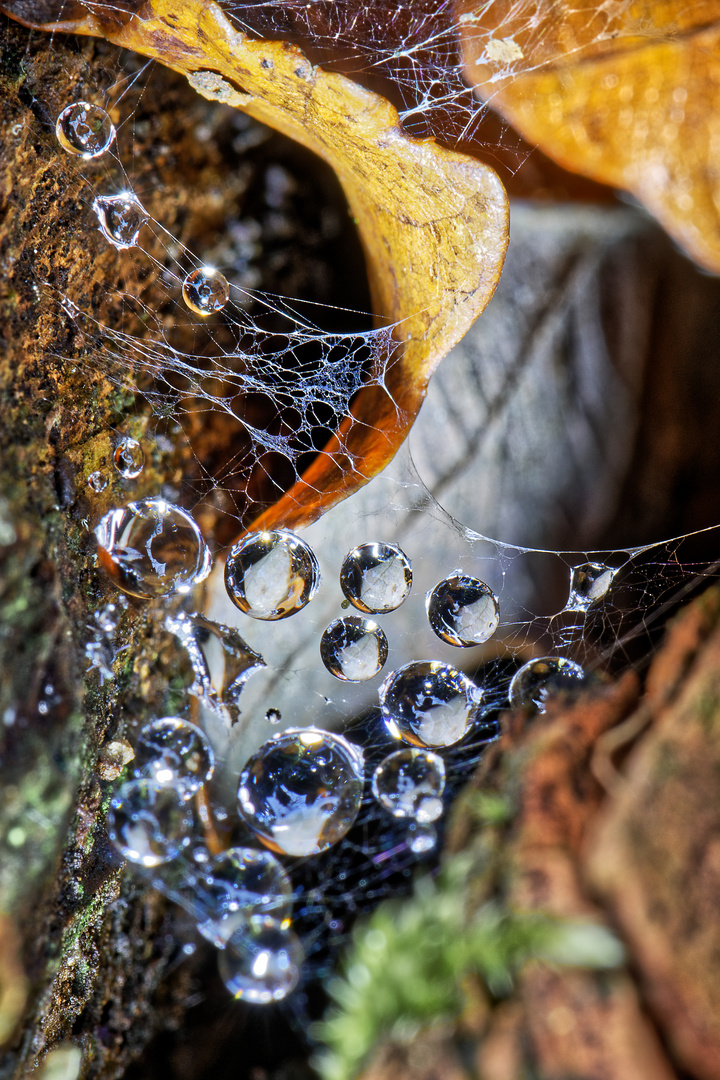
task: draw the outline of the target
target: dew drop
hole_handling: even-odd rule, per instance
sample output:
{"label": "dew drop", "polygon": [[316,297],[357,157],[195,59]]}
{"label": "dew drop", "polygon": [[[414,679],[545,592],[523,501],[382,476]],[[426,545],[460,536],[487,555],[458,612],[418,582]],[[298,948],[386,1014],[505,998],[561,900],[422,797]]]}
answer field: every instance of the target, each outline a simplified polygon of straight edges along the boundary
{"label": "dew drop", "polygon": [[412,583],[412,571],[409,559],[396,544],[373,542],[360,545],[348,553],[341,568],[340,584],[345,597],[358,609],[366,613],[377,614],[389,612],[400,606],[409,594]]}
{"label": "dew drop", "polygon": [[107,487],[108,481],[106,476],[100,471],[96,471],[88,475],[87,482],[89,487],[97,493],[101,492]]}
{"label": "dew drop", "polygon": [[148,779],[160,786],[169,786],[174,788],[184,800],[191,798],[212,776],[215,764],[214,753],[205,735],[198,727],[178,717],[164,717],[150,722],[140,730],[135,749],[135,776]]}
{"label": "dew drop", "polygon": [[372,781],[372,792],[380,804],[396,818],[411,818],[420,823],[430,823],[440,817],[443,811],[442,796],[445,784],[445,768],[443,760],[433,752],[416,748],[409,748],[396,751],[385,758],[376,769]]}
{"label": "dew drop", "polygon": [[210,552],[193,518],[184,510],[159,498],[148,498],[108,512],[94,529],[99,547],[99,561],[116,586],[126,593],[145,599],[177,593],[188,593],[198,583],[206,578],[211,568]]}
{"label": "dew drop", "polygon": [[228,557],[225,572],[225,583],[230,598],[239,609],[253,618],[270,621],[289,617],[304,608],[314,596],[320,583],[319,567],[313,551],[305,541],[291,532],[282,529],[249,534],[234,545]]}
{"label": "dew drop", "polygon": [[275,857],[269,852],[245,847],[236,847],[214,856],[207,863],[204,872],[204,890],[209,898],[202,902],[211,912],[211,916],[197,927],[204,936],[221,948],[237,927],[240,920],[246,920],[253,915],[268,915],[282,922],[289,919],[292,909],[292,887],[288,875]]}
{"label": "dew drop", "polygon": [[570,593],[566,609],[571,610],[585,610],[594,602],[602,598],[607,592],[616,574],[615,570],[603,564],[595,563],[585,563],[572,568],[571,572]]}
{"label": "dew drop", "polygon": [[281,711],[275,708],[269,708],[266,713],[266,720],[271,724],[276,724],[280,722],[282,717],[281,716]]}
{"label": "dew drop", "polygon": [[279,921],[267,916],[252,916],[235,931],[218,957],[220,975],[233,996],[253,1004],[266,1004],[283,999],[294,989],[298,981],[303,958],[303,949],[297,936],[292,930],[283,927]]}
{"label": "dew drop", "polygon": [[113,462],[114,466],[121,476],[126,479],[136,479],[142,471],[144,464],[144,454],[140,442],[126,435],[117,444],[113,456]]}
{"label": "dew drop", "polygon": [[305,856],[322,851],[336,843],[350,829],[360,808],[363,785],[363,757],[361,751],[341,736],[312,728],[287,730],[265,743],[248,761],[241,775],[238,796],[240,810],[248,823],[268,846],[290,855]]}
{"label": "dew drop", "polygon": [[449,665],[436,661],[414,661],[392,672],[385,680],[380,689],[380,704],[385,725],[392,736],[418,746],[436,747],[453,745],[468,732],[477,714],[482,692],[466,675]]}
{"label": "dew drop", "polygon": [[107,240],[120,250],[136,246],[140,230],[150,218],[133,192],[124,192],[113,196],[97,196],[93,202],[93,208],[97,216],[101,231]]}
{"label": "dew drop", "polygon": [[224,275],[212,267],[202,266],[189,273],[183,282],[182,291],[184,300],[188,307],[198,315],[205,316],[220,310],[227,304],[229,297],[229,288],[227,280]]}
{"label": "dew drop", "polygon": [[407,841],[409,849],[415,854],[424,854],[434,849],[437,842],[437,834],[436,830],[432,824],[416,822],[411,824],[408,828]]}
{"label": "dew drop", "polygon": [[153,867],[175,858],[185,843],[192,824],[191,817],[186,804],[175,789],[161,786],[145,779],[140,779],[127,782],[121,786],[111,802],[108,814],[108,825],[110,839],[125,859],[149,867]]}
{"label": "dew drop", "polygon": [[498,598],[490,587],[477,578],[456,572],[440,582],[426,595],[426,609],[430,626],[437,636],[453,646],[467,647],[483,643],[491,638],[499,626],[499,605]]}
{"label": "dew drop", "polygon": [[586,675],[581,665],[568,659],[555,656],[549,656],[532,660],[521,667],[512,678],[509,689],[509,700],[512,708],[522,708],[544,713],[548,694],[555,691],[576,689],[585,682]]}
{"label": "dew drop", "polygon": [[351,616],[334,620],[323,633],[320,644],[321,658],[328,671],[337,678],[346,681],[363,681],[371,678],[379,672],[386,662],[388,653],[387,637],[377,624],[371,620],[357,616]]}
{"label": "dew drop", "polygon": [[109,149],[116,135],[116,130],[107,112],[99,106],[82,101],[73,103],[61,111],[56,122],[56,136],[63,149],[69,153],[87,160],[99,157]]}

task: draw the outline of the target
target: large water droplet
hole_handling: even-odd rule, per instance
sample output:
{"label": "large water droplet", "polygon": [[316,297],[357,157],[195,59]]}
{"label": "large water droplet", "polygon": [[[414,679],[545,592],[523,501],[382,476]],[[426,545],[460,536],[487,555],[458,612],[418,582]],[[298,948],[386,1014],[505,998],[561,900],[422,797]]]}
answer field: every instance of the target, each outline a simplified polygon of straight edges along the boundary
{"label": "large water droplet", "polygon": [[344,595],[355,607],[364,612],[377,614],[386,613],[398,607],[408,596],[412,583],[412,571],[409,559],[396,544],[373,542],[360,545],[348,553],[341,568],[340,583]]}
{"label": "large water droplet", "polygon": [[549,693],[564,690],[576,689],[585,681],[586,675],[581,665],[568,659],[555,656],[549,656],[532,660],[521,667],[512,678],[509,689],[509,700],[512,708],[532,709],[539,712],[545,711],[547,697]]}
{"label": "large water droplet", "polygon": [[125,859],[149,867],[153,867],[176,857],[185,843],[191,828],[192,820],[186,804],[175,789],[162,786],[145,779],[128,781],[121,786],[111,802],[108,814],[109,837]]}
{"label": "large water droplet", "polygon": [[314,552],[304,540],[289,531],[283,529],[250,534],[242,539],[232,548],[227,560],[225,575],[226,588],[231,599],[240,610],[254,618],[268,621],[281,619],[294,614],[306,606],[315,594],[320,583],[320,573]]}
{"label": "large water droplet", "polygon": [[113,456],[113,465],[124,479],[136,479],[140,474],[144,465],[144,454],[140,442],[126,435],[116,445]]}
{"label": "large water droplet", "polygon": [[361,804],[363,781],[363,757],[361,751],[340,736],[313,728],[287,730],[265,743],[248,761],[241,775],[238,796],[240,809],[246,820],[268,846],[290,855],[307,856],[326,849],[338,841],[352,826]]}
{"label": "large water droplet", "polygon": [[499,605],[497,597],[489,586],[476,578],[458,572],[439,582],[426,596],[426,610],[431,628],[441,639],[454,646],[467,647],[486,642],[495,632],[499,624]]}
{"label": "large water droplet", "polygon": [[159,498],[148,498],[111,511],[102,518],[95,530],[99,548],[99,561],[118,588],[127,593],[144,599],[168,595],[175,592],[187,593],[210,573],[211,565],[210,552],[193,518],[184,510]]}
{"label": "large water droplet", "polygon": [[206,737],[198,727],[178,717],[163,717],[147,724],[140,730],[135,749],[135,772],[137,776],[149,779],[161,786],[172,786],[186,800],[192,797],[213,775],[215,761],[213,751]]}
{"label": "large water droplet", "polygon": [[585,610],[594,602],[602,598],[607,592],[616,574],[615,570],[603,564],[593,563],[585,563],[572,568],[571,572],[570,593],[566,609],[573,610]]}
{"label": "large water droplet", "polygon": [[120,250],[136,246],[140,230],[150,218],[133,192],[124,192],[113,196],[97,196],[93,202],[93,208],[97,216],[101,231],[107,240]]}
{"label": "large water droplet", "polygon": [[204,700],[208,705],[221,713],[226,709],[231,723],[237,722],[239,711],[238,700],[249,676],[265,666],[263,658],[248,646],[236,630],[214,622],[200,615],[189,615],[182,613],[166,617],[165,624],[168,630],[177,636],[188,653],[193,670],[194,682],[188,692]]}
{"label": "large water droplet", "polygon": [[323,633],[320,644],[321,658],[326,668],[337,678],[348,681],[361,681],[371,678],[378,673],[386,662],[388,651],[387,639],[383,631],[371,620],[356,616],[335,619]]}
{"label": "large water droplet", "polygon": [[107,112],[99,106],[80,101],[67,106],[59,115],[56,122],[56,136],[63,149],[69,153],[87,160],[99,157],[109,149],[116,135],[116,130]]}
{"label": "large water droplet", "polygon": [[292,887],[288,875],[275,857],[270,852],[237,846],[212,857],[204,868],[204,891],[207,895],[202,904],[211,911],[211,916],[199,926],[200,932],[215,944],[222,945],[234,931],[241,918],[245,920],[252,915],[269,915],[282,922],[290,918],[292,907]]}
{"label": "large water droplet", "polygon": [[198,315],[205,316],[222,309],[226,304],[229,298],[229,288],[227,280],[222,273],[212,267],[202,266],[189,273],[184,280],[182,288],[183,297],[188,307]]}
{"label": "large water droplet", "polygon": [[234,997],[255,1004],[266,1004],[284,999],[297,984],[303,959],[303,951],[299,940],[292,930],[283,927],[281,923],[267,916],[253,916],[233,933],[224,949],[219,953],[218,962],[221,977]]}
{"label": "large water droplet", "polygon": [[417,661],[405,665],[390,674],[380,688],[380,701],[383,718],[389,732],[394,737],[419,746],[441,747],[453,745],[468,732],[477,714],[482,692],[467,676],[449,665],[436,661]]}
{"label": "large water droplet", "polygon": [[429,823],[440,817],[443,810],[442,796],[445,784],[445,768],[443,760],[431,751],[414,748],[397,750],[384,759],[376,769],[372,781],[372,793],[385,809],[398,818],[411,818],[421,823]]}

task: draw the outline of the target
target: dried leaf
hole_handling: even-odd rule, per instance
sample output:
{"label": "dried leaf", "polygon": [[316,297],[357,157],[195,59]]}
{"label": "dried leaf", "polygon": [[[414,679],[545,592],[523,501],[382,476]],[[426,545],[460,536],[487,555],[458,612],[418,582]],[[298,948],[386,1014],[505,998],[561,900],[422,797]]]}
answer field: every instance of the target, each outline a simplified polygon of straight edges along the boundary
{"label": "dried leaf", "polygon": [[451,346],[460,339],[488,302],[499,279],[508,239],[508,211],[505,191],[492,169],[472,159],[402,133],[394,106],[341,75],[315,68],[298,49],[286,43],[252,40],[235,29],[217,4],[193,0],[150,0],[135,14],[104,5],[73,9],[73,18],[53,23],[34,6],[30,22],[22,0],[4,10],[31,27],[100,36],[151,57],[184,74],[203,96],[235,106],[302,143],[330,163],[341,181],[364,246],[375,312],[383,322],[395,326],[391,356],[382,387],[366,387],[358,396],[353,412],[304,476],[261,520],[263,524],[297,525],[307,521],[368,480],[389,461],[409,429],[423,399],[429,377]]}
{"label": "dried leaf", "polygon": [[466,74],[480,95],[512,123],[524,137],[568,169],[634,193],[697,262],[715,271],[720,270],[720,172],[716,166],[720,144],[720,0],[604,0],[540,0],[536,2],[461,0],[459,16]]}

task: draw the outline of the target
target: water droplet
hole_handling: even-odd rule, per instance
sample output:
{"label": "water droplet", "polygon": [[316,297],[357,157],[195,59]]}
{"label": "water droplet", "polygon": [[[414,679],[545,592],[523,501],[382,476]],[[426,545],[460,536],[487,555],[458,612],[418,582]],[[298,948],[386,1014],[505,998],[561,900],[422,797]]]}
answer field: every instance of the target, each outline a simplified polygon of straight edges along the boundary
{"label": "water droplet", "polygon": [[463,673],[448,665],[437,661],[419,661],[407,664],[390,674],[380,688],[380,701],[383,718],[392,737],[420,746],[440,747],[453,745],[466,734],[475,719],[483,692]]}
{"label": "water droplet", "polygon": [[550,656],[532,660],[521,667],[514,675],[509,688],[509,700],[512,708],[533,709],[544,713],[548,694],[554,691],[577,689],[585,680],[586,676],[582,666],[568,659],[555,656]]}
{"label": "water droplet", "polygon": [[361,681],[371,678],[379,672],[386,662],[388,651],[388,644],[384,632],[371,620],[356,616],[335,619],[323,633],[320,644],[321,659],[329,672],[339,679],[349,681]]}
{"label": "water droplet", "polygon": [[210,552],[193,518],[184,510],[159,498],[148,498],[111,511],[102,518],[95,530],[99,548],[99,561],[118,588],[127,593],[145,599],[177,593],[187,593],[210,573],[211,565]]}
{"label": "water droplet", "polygon": [[398,607],[408,596],[412,583],[412,571],[409,559],[396,544],[374,542],[360,545],[348,553],[341,568],[340,584],[345,597],[357,608],[365,613],[378,614],[388,612]]}
{"label": "water droplet", "polygon": [[241,775],[238,796],[240,810],[248,823],[268,846],[290,855],[303,856],[314,854],[333,845],[351,828],[360,807],[363,785],[363,757],[361,751],[340,736],[313,728],[287,730],[265,743],[248,761]]}
{"label": "water droplet", "polygon": [[125,859],[149,867],[153,867],[175,858],[183,847],[192,825],[192,820],[186,804],[175,789],[158,785],[149,780],[141,779],[127,782],[121,786],[111,802],[108,814],[109,837]]}
{"label": "water droplet", "polygon": [[440,582],[426,595],[426,611],[431,628],[441,639],[454,646],[467,647],[485,642],[493,636],[499,624],[499,607],[498,598],[488,586],[477,578],[457,572]]}
{"label": "water droplet", "polygon": [[244,847],[235,847],[212,857],[206,866],[204,884],[208,895],[202,902],[211,912],[211,917],[199,925],[200,933],[221,948],[242,920],[246,921],[251,915],[268,915],[282,922],[289,919],[292,909],[292,887],[287,873],[271,853]]}
{"label": "water droplet", "polygon": [[224,275],[212,267],[202,266],[189,273],[184,280],[182,288],[183,297],[188,307],[198,315],[205,316],[222,309],[226,304],[229,298],[229,288],[228,283]]}
{"label": "water droplet", "polygon": [[414,854],[423,854],[433,850],[437,842],[437,833],[432,824],[424,823],[413,823],[409,825],[407,837],[408,846]]}
{"label": "water droplet", "polygon": [[287,530],[276,530],[250,534],[239,541],[232,549],[227,560],[225,575],[226,588],[231,599],[240,610],[254,618],[268,621],[281,619],[294,614],[308,604],[315,594],[320,583],[320,573],[314,552],[304,540]]}
{"label": "water droplet", "polygon": [[99,157],[109,149],[116,135],[116,130],[107,112],[99,106],[80,101],[67,106],[59,115],[56,122],[56,136],[63,149],[69,153],[87,160]]}
{"label": "water droplet", "polygon": [[232,725],[237,721],[239,713],[238,700],[248,678],[266,665],[263,658],[248,646],[236,630],[214,622],[200,615],[188,615],[182,612],[177,615],[168,616],[165,622],[167,629],[178,637],[190,657],[195,681],[188,692],[200,698],[221,714],[226,710]]}
{"label": "water droplet", "polygon": [[124,479],[136,479],[140,474],[144,465],[144,454],[140,442],[126,435],[117,444],[113,456],[113,465]]}
{"label": "water droplet", "polygon": [[429,823],[440,817],[443,811],[442,796],[445,784],[445,768],[443,760],[431,751],[414,748],[397,750],[384,759],[376,769],[372,781],[372,792],[380,804],[394,816],[400,818],[412,818],[421,823]]}
{"label": "water droplet", "polygon": [[130,191],[111,196],[97,196],[93,202],[93,208],[97,216],[101,231],[107,240],[120,250],[136,246],[140,230],[150,218],[135,195]]}
{"label": "water droplet", "polygon": [[221,977],[234,997],[255,1004],[266,1004],[284,999],[297,984],[303,959],[303,950],[297,935],[278,921],[267,916],[253,916],[233,933],[224,949],[219,953],[218,962]]}
{"label": "water droplet", "polygon": [[88,486],[97,493],[101,492],[107,487],[108,481],[104,474],[100,471],[95,471],[88,476],[87,479]]}
{"label": "water droplet", "polygon": [[206,737],[198,727],[178,717],[164,717],[148,723],[141,729],[136,743],[135,770],[136,776],[149,779],[159,786],[172,786],[186,800],[192,797],[213,775],[215,761],[213,751]]}
{"label": "water droplet", "polygon": [[570,595],[566,606],[568,610],[586,610],[593,602],[602,598],[607,592],[616,574],[615,570],[603,564],[593,563],[585,563],[572,568],[571,572]]}
{"label": "water droplet", "polygon": [[267,709],[266,716],[266,720],[271,724],[276,724],[280,722],[282,717],[281,716],[281,711],[275,708]]}

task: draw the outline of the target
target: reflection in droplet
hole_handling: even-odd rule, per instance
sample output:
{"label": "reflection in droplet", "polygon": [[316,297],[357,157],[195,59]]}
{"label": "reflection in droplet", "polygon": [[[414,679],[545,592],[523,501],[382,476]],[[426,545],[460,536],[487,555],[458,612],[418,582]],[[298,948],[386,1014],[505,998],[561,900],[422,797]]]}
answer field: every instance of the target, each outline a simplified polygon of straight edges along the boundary
{"label": "reflection in droplet", "polygon": [[379,672],[385,663],[388,655],[388,645],[386,636],[376,623],[371,620],[358,616],[351,616],[334,620],[323,633],[320,644],[321,658],[326,668],[338,679],[349,681],[361,681],[371,678]]}
{"label": "reflection in droplet", "polygon": [[499,605],[497,597],[488,585],[476,578],[458,572],[438,583],[426,596],[426,609],[430,626],[439,637],[451,645],[468,647],[485,642],[493,636],[499,624]]}
{"label": "reflection in droplet", "polygon": [[87,480],[88,486],[97,493],[101,492],[107,487],[108,481],[106,476],[99,470],[88,475]]}
{"label": "reflection in droplet", "polygon": [[411,818],[421,823],[429,823],[440,817],[443,810],[442,796],[445,784],[445,768],[443,760],[432,751],[415,748],[397,750],[386,757],[375,770],[372,782],[372,792],[380,804],[394,816],[400,818]]}
{"label": "reflection in droplet", "polygon": [[282,922],[288,920],[292,909],[292,887],[288,875],[275,857],[268,851],[260,851],[245,847],[235,847],[211,857],[205,865],[203,872],[204,897],[203,906],[209,911],[210,917],[198,927],[200,931],[207,939],[218,945],[224,944],[237,927],[240,918],[246,920],[252,915],[269,915]]}
{"label": "reflection in droplet", "polygon": [[266,1004],[284,999],[297,984],[303,959],[303,950],[297,935],[278,921],[267,916],[252,916],[238,928],[228,940],[226,947],[219,953],[218,962],[221,977],[234,997],[255,1004]]}
{"label": "reflection in droplet", "polygon": [[363,783],[363,758],[361,750],[338,735],[312,728],[287,730],[265,743],[248,761],[241,775],[238,796],[240,810],[248,823],[268,846],[290,855],[305,856],[324,850],[340,840],[353,824],[361,803]]}
{"label": "reflection in droplet", "polygon": [[571,572],[570,595],[566,606],[568,610],[585,610],[594,602],[602,598],[608,591],[616,574],[615,570],[603,564],[595,563],[585,563],[572,568]]}
{"label": "reflection in droplet", "polygon": [[320,573],[314,552],[304,540],[289,531],[281,529],[250,534],[243,538],[230,550],[225,571],[225,582],[229,597],[240,610],[256,619],[271,621],[291,616],[306,606],[315,594],[320,583]]}
{"label": "reflection in droplet", "polygon": [[235,723],[238,718],[240,696],[250,675],[265,667],[264,658],[249,647],[236,630],[196,614],[191,615],[181,612],[176,615],[168,616],[165,621],[166,628],[178,638],[187,652],[193,669],[194,683],[189,689],[190,693],[200,698],[217,711],[227,710],[231,723]]}
{"label": "reflection in droplet", "polygon": [[365,613],[378,614],[389,612],[400,606],[409,594],[412,583],[412,569],[409,559],[397,545],[383,542],[373,542],[360,545],[348,553],[341,568],[340,584],[345,597],[357,608]]}
{"label": "reflection in droplet", "polygon": [[192,820],[186,804],[175,789],[159,785],[149,780],[141,779],[127,782],[121,786],[111,802],[108,814],[108,828],[110,838],[124,858],[147,867],[153,867],[176,857],[185,843],[191,828]]}
{"label": "reflection in droplet", "polygon": [[95,530],[99,548],[99,561],[118,588],[127,593],[144,599],[177,593],[187,593],[210,573],[211,565],[210,552],[193,518],[184,510],[159,498],[148,498],[111,511],[102,518]]}
{"label": "reflection in droplet", "polygon": [[390,674],[380,688],[380,704],[385,725],[392,736],[418,746],[436,747],[453,745],[469,731],[476,717],[483,692],[467,676],[449,665],[436,661],[416,661],[405,665]]}
{"label": "reflection in droplet", "polygon": [[63,109],[57,118],[55,131],[58,141],[65,151],[86,160],[99,157],[109,149],[116,135],[115,127],[106,111],[97,105],[81,101],[72,104]]}
{"label": "reflection in droplet", "polygon": [[97,216],[101,231],[107,240],[119,250],[136,247],[140,230],[150,218],[133,192],[124,192],[116,195],[96,197],[93,202],[93,208]]}
{"label": "reflection in droplet", "polygon": [[577,689],[586,680],[586,675],[581,665],[568,659],[556,656],[549,656],[532,660],[521,667],[512,678],[509,689],[509,700],[512,708],[523,708],[541,712],[545,711],[547,697],[549,693],[564,690]]}
{"label": "reflection in droplet", "polygon": [[198,315],[205,316],[222,309],[226,304],[229,298],[229,288],[227,280],[222,273],[212,267],[202,266],[189,273],[184,280],[182,288],[183,297],[188,307]]}
{"label": "reflection in droplet", "polygon": [[113,465],[124,479],[136,479],[140,474],[144,465],[144,454],[140,442],[126,435],[116,445],[113,456]]}
{"label": "reflection in droplet", "polygon": [[149,779],[158,785],[174,787],[183,799],[190,799],[211,777],[214,770],[214,754],[208,740],[199,728],[179,717],[164,717],[146,724],[140,731],[135,748],[135,772],[137,776]]}

